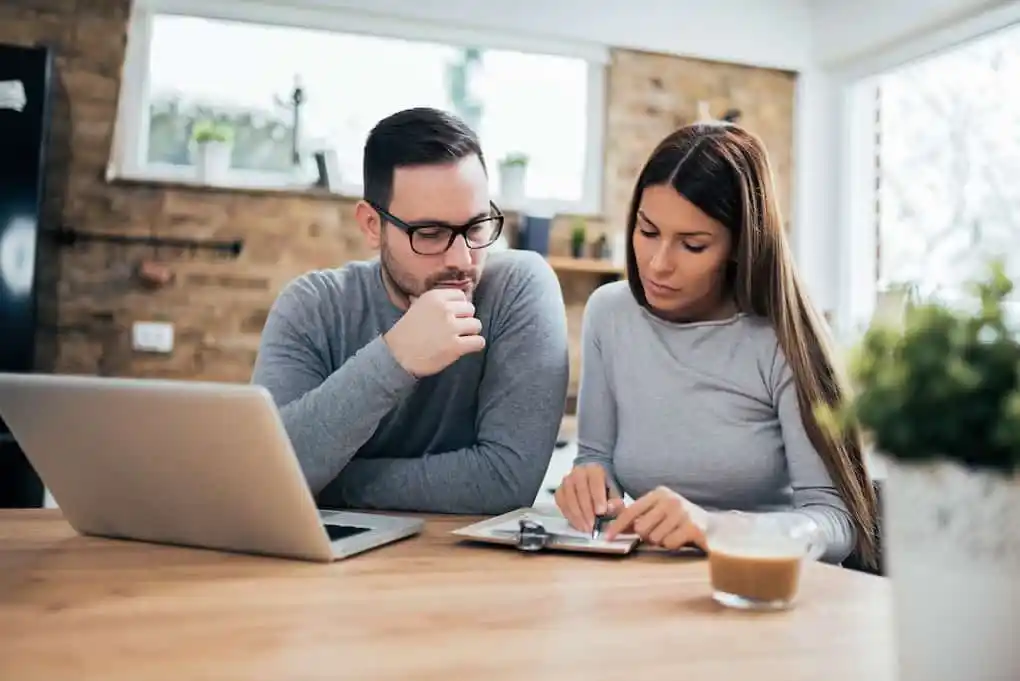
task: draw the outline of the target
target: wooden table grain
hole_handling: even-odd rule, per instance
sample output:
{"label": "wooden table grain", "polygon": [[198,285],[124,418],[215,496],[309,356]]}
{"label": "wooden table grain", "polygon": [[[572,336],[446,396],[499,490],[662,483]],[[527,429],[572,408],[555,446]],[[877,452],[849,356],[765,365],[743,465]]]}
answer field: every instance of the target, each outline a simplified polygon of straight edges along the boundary
{"label": "wooden table grain", "polygon": [[889,584],[881,578],[818,564],[807,570],[799,606],[782,613],[750,614],[723,609],[710,600],[705,559],[673,557],[647,550],[623,558],[527,553],[459,542],[448,532],[474,519],[459,517],[430,517],[423,535],[330,565],[76,536],[56,509],[0,511],[0,679],[17,681],[296,680],[314,679],[515,680],[755,679],[759,681],[886,681],[894,678]]}

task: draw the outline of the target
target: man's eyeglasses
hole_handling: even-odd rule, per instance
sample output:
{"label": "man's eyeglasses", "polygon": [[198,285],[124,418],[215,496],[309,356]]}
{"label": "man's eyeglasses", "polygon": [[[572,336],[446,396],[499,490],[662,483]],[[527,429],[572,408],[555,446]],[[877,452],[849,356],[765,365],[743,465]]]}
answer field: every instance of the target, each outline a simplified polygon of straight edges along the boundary
{"label": "man's eyeglasses", "polygon": [[414,252],[421,255],[438,255],[444,253],[451,247],[458,236],[463,237],[469,249],[483,249],[495,243],[501,234],[505,217],[495,204],[490,201],[490,215],[480,216],[463,225],[458,226],[439,223],[409,223],[404,221],[369,201],[368,203],[385,219],[404,231],[408,236],[411,247]]}

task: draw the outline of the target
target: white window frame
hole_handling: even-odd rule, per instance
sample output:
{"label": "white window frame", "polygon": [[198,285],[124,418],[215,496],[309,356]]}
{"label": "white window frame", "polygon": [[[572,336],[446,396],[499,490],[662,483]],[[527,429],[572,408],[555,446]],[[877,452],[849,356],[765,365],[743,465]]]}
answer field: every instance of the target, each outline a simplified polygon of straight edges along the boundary
{"label": "white window frame", "polygon": [[[438,42],[448,44],[566,56],[584,59],[588,65],[587,136],[581,201],[527,200],[520,206],[501,206],[508,210],[525,210],[531,213],[549,215],[565,212],[597,215],[603,212],[603,158],[606,106],[606,83],[609,47],[601,45],[549,40],[517,34],[509,35],[470,28],[425,23],[362,13],[329,5],[331,0],[217,0],[134,0],[129,24],[125,61],[111,158],[107,168],[107,178],[149,181],[188,182],[191,173],[174,165],[156,166],[144,162],[147,156],[149,83],[148,70],[152,19],[155,14],[175,14],[212,19],[253,22],[258,24],[334,30],[342,33]],[[233,171],[228,188],[262,188],[287,190],[279,174],[269,172]],[[360,184],[339,187],[337,194],[360,198]]]}
{"label": "white window frame", "polygon": [[839,254],[837,292],[839,326],[854,337],[871,322],[880,283],[876,279],[877,216],[874,209],[877,196],[875,158],[875,89],[878,77],[887,72],[923,59],[936,56],[1020,23],[1020,2],[1014,2],[898,44],[890,50],[873,54],[838,69],[833,75],[839,87],[840,107],[838,165],[838,205],[837,240]]}
{"label": "white window frame", "polygon": [[843,113],[841,142],[844,146],[841,154],[844,164],[843,187],[839,199],[839,214],[842,220],[838,251],[841,255],[839,265],[841,282],[838,308],[842,314],[842,327],[852,335],[857,334],[870,323],[879,284],[875,276],[878,217],[875,210],[877,196],[875,155],[876,111],[876,96],[877,80],[865,77],[844,89],[842,99]]}

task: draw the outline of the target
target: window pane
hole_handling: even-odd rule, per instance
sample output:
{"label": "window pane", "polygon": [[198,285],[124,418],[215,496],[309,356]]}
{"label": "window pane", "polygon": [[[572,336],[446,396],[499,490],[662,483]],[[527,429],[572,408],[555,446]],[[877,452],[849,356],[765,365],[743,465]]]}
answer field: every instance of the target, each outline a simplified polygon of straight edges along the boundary
{"label": "window pane", "polygon": [[335,149],[342,185],[360,187],[362,147],[371,126],[390,113],[413,106],[429,106],[456,112],[478,131],[488,160],[494,193],[498,193],[498,160],[515,151],[530,156],[525,190],[529,198],[579,202],[583,198],[588,101],[588,64],[580,59],[499,50],[475,49],[426,42],[283,27],[160,15],[153,21],[150,72],[150,114],[149,163],[190,164],[189,140],[192,123],[212,114],[229,121],[236,131],[231,165],[238,170],[287,172],[293,168],[291,154],[295,128],[291,99],[296,80],[305,95],[297,128],[304,163],[295,175],[312,182],[316,173],[309,155],[320,149]]}
{"label": "window pane", "polygon": [[938,294],[950,300],[963,296],[966,280],[982,275],[989,256],[1005,256],[1013,276],[1020,275],[1020,160],[1020,100],[1013,94],[1020,79],[1020,30],[1012,29],[893,72],[881,78],[880,205],[879,223],[881,278],[887,282],[915,281],[923,294]]}

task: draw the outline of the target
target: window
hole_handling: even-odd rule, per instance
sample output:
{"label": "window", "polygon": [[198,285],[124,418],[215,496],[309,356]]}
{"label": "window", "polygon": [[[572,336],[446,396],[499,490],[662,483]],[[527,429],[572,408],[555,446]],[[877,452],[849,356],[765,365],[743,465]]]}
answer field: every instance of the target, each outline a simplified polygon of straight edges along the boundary
{"label": "window", "polygon": [[[600,204],[604,58],[600,50],[567,52],[560,46],[515,45],[477,33],[366,21],[338,11],[280,8],[236,0],[216,5],[216,14],[178,0],[150,0],[141,4],[133,21],[118,138],[118,173],[130,176],[186,180],[198,178],[196,131],[213,127],[226,132],[229,166],[215,181],[242,186],[308,187],[320,177],[315,152],[327,153],[331,185],[344,194],[360,195],[362,145],[371,127],[387,114],[410,106],[431,106],[458,113],[479,133],[488,162],[494,197],[508,208],[598,212]],[[500,161],[513,153],[528,156],[523,196],[517,200],[502,193]]]}
{"label": "window", "polygon": [[1020,165],[1020,98],[1013,94],[1020,79],[1020,27],[1011,28],[883,75],[877,80],[881,95],[881,143],[878,150],[880,172],[878,231],[880,286],[911,284],[923,295],[954,301],[965,297],[964,283],[981,274],[990,256],[1007,256],[1007,266],[1014,277],[1020,275]]}

